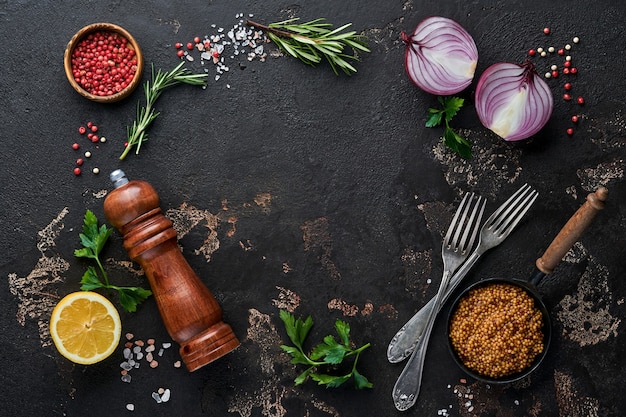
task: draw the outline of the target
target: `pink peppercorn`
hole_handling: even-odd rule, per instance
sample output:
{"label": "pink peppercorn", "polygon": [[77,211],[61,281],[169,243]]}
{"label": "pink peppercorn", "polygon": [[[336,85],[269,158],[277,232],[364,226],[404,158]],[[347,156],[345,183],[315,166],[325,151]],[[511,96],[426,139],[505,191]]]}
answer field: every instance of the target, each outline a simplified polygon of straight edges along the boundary
{"label": "pink peppercorn", "polygon": [[78,143],[74,143],[72,146],[72,149],[77,150],[81,147],[80,146]]}
{"label": "pink peppercorn", "polygon": [[91,129],[91,131],[95,133],[96,132],[98,131],[98,126],[94,125],[92,125],[90,129]]}
{"label": "pink peppercorn", "polygon": [[79,167],[75,167],[73,171],[74,175],[79,176],[81,173],[81,169]]}
{"label": "pink peppercorn", "polygon": [[576,115],[575,115],[571,117],[571,119],[573,123],[577,123],[579,121],[579,117]]}
{"label": "pink peppercorn", "polygon": [[78,129],[79,133],[80,134],[82,135],[86,133],[86,128],[84,126],[80,126]]}
{"label": "pink peppercorn", "polygon": [[577,99],[577,103],[581,105],[584,104],[584,100],[582,96],[579,96]]}
{"label": "pink peppercorn", "polygon": [[571,136],[572,134],[573,136],[574,130],[572,128],[568,128],[566,131],[567,134]]}

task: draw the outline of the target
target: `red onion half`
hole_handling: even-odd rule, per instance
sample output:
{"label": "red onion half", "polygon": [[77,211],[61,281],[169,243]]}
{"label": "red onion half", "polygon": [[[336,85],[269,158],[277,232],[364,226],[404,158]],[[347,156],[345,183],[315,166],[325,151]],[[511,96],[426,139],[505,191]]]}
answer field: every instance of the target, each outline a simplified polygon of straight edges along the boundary
{"label": "red onion half", "polygon": [[498,63],[487,68],[478,81],[475,93],[475,106],[480,120],[483,125],[507,141],[514,141],[528,138],[538,132],[548,122],[553,110],[553,98],[551,90],[547,84],[535,71],[534,65],[529,61],[522,65],[511,63]]}
{"label": "red onion half", "polygon": [[408,37],[403,31],[402,38],[406,45],[405,62],[405,68],[410,78],[418,87],[427,92],[435,95],[444,96],[458,93],[468,87],[473,79],[478,59],[478,52],[475,42],[468,32],[457,22],[448,18],[435,16],[427,18],[420,23],[412,34]]}

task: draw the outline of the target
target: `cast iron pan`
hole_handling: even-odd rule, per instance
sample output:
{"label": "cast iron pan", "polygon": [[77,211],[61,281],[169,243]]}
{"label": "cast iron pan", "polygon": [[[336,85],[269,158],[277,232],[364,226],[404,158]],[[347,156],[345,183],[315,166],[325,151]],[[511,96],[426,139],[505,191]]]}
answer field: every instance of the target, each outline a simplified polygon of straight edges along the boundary
{"label": "cast iron pan", "polygon": [[543,317],[544,349],[534,360],[530,366],[520,372],[499,378],[494,378],[482,375],[466,367],[452,345],[448,337],[448,345],[454,359],[461,369],[475,379],[489,383],[510,383],[526,377],[538,367],[546,355],[551,339],[551,322],[549,313],[536,288],[542,278],[551,273],[559,262],[579,238],[600,210],[604,208],[604,203],[608,196],[608,189],[601,187],[594,192],[588,195],[585,202],[570,219],[561,230],[544,253],[536,262],[536,268],[528,281],[513,279],[508,279],[495,278],[482,280],[472,285],[463,291],[452,304],[447,323],[447,329],[449,329],[452,317],[461,299],[473,289],[497,283],[502,283],[519,286],[523,289],[534,299],[536,307],[540,310]]}

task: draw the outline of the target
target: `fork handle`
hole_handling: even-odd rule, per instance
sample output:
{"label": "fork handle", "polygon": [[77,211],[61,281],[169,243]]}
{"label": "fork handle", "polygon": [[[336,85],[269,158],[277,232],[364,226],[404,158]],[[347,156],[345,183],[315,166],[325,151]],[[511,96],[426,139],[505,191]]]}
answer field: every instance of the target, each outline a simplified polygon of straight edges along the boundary
{"label": "fork handle", "polygon": [[536,267],[542,272],[546,274],[550,274],[565,255],[579,238],[595,217],[599,211],[603,209],[608,196],[608,192],[607,188],[601,186],[595,192],[588,195],[585,202],[574,214],[564,226],[541,257],[536,262]]}

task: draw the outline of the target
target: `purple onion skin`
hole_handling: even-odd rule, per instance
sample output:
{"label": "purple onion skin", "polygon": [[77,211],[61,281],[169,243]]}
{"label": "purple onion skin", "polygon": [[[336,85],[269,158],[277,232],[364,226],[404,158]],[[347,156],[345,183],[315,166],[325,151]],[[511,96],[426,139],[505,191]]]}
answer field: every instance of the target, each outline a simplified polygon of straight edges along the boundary
{"label": "purple onion skin", "polygon": [[403,32],[401,36],[406,45],[405,60],[405,68],[412,82],[421,89],[433,95],[443,96],[455,94],[464,90],[471,84],[478,60],[478,50],[472,37],[460,24],[449,18],[434,16],[422,21],[410,36]]}
{"label": "purple onion skin", "polygon": [[529,61],[522,65],[511,63],[496,63],[485,70],[479,79],[475,93],[475,106],[480,120],[483,125],[507,141],[515,141],[529,138],[541,130],[546,124],[550,118],[554,107],[552,92],[547,84],[536,72],[533,63]]}

